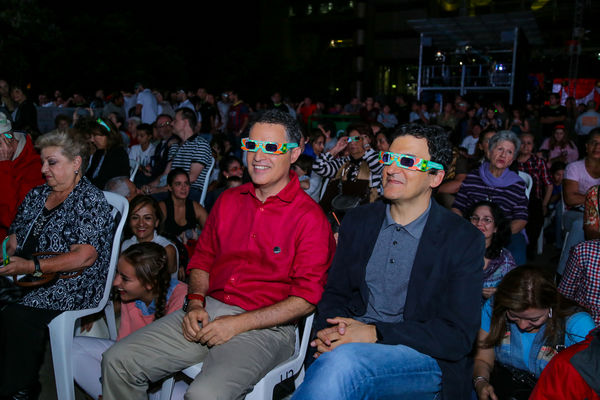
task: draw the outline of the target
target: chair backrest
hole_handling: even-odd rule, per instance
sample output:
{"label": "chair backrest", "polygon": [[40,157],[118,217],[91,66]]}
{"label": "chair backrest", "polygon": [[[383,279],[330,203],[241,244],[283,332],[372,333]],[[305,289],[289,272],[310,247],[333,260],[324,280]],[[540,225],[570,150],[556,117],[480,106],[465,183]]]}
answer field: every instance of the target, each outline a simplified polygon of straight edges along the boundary
{"label": "chair backrest", "polygon": [[106,305],[111,290],[117,263],[120,252],[120,244],[124,226],[127,218],[129,207],[129,203],[125,197],[115,193],[107,191],[104,191],[103,193],[107,201],[113,208],[111,214],[115,220],[119,217],[113,239],[113,243],[111,249],[110,265],[105,287],[104,294],[100,304],[102,308]]}
{"label": "chair backrest", "polygon": [[130,171],[130,179],[133,183],[136,174],[139,167],[140,163],[139,159],[129,159]]}
{"label": "chair backrest", "polygon": [[215,159],[213,158],[212,157],[210,166],[208,168],[203,185],[202,191],[201,198],[199,203],[204,207],[204,204],[209,184],[210,183],[211,173],[215,165]]}
{"label": "chair backrest", "polygon": [[519,175],[524,181],[526,185],[526,195],[528,199],[529,199],[533,184],[533,180],[531,176],[528,173],[521,171],[518,172]]}
{"label": "chair backrest", "polygon": [[322,181],[322,186],[320,192],[319,200],[321,200],[323,197],[325,193],[330,179],[328,178],[327,178]]}

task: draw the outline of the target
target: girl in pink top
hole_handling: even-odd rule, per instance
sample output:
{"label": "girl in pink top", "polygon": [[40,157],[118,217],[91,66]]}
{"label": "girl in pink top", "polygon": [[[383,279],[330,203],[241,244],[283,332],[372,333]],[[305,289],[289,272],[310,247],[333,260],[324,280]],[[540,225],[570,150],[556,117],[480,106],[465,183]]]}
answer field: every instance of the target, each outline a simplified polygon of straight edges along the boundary
{"label": "girl in pink top", "polygon": [[[187,292],[187,285],[171,277],[167,267],[167,256],[164,247],[152,242],[142,242],[127,248],[120,256],[113,285],[121,300],[121,312],[120,325],[117,340],[121,339],[133,332],[174,311],[181,309]],[[91,337],[76,336],[73,343],[73,363],[74,379],[92,398],[97,399],[101,394],[101,365],[102,353],[115,343],[111,340]],[[183,382],[176,384],[175,391],[184,394],[187,386]]]}
{"label": "girl in pink top", "polygon": [[552,136],[544,140],[539,150],[548,150],[548,155],[547,159],[549,168],[553,162],[560,161],[566,164],[579,160],[579,155],[577,147],[573,141],[568,136],[564,125],[555,125]]}

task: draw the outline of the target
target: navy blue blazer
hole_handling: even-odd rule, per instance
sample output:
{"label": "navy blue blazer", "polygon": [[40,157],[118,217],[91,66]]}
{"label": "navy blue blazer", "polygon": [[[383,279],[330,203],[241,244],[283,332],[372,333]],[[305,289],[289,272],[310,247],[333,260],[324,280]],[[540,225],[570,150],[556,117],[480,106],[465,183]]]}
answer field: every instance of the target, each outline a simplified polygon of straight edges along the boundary
{"label": "navy blue blazer", "polygon": [[[432,206],[419,243],[410,277],[404,312],[404,321],[397,323],[376,323],[377,328],[382,337],[380,343],[393,345],[401,343],[436,359],[442,372],[442,399],[470,399],[473,361],[469,355],[475,342],[480,326],[480,306],[483,277],[485,242],[483,235],[469,222],[439,205],[432,199]],[[386,204],[380,201],[357,208],[347,213],[342,222],[337,250],[331,267],[323,296],[317,307],[317,312],[313,327],[315,332],[328,326],[325,318],[362,316],[366,311],[368,300],[368,289],[365,280],[366,267],[385,217]],[[307,362],[312,359],[313,350],[307,356]]]}

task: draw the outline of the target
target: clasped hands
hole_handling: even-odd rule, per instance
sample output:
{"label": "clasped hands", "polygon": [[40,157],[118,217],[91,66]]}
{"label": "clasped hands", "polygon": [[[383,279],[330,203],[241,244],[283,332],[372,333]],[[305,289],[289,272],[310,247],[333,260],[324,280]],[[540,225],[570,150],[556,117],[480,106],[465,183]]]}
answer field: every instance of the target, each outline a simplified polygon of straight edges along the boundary
{"label": "clasped hands", "polygon": [[325,320],[332,326],[321,330],[317,333],[317,338],[310,343],[311,347],[315,347],[317,350],[313,357],[318,358],[322,353],[331,351],[342,344],[349,343],[375,343],[377,340],[376,326],[367,324],[351,318],[338,317]]}
{"label": "clasped hands", "polygon": [[183,334],[186,339],[191,342],[197,342],[210,347],[225,343],[235,336],[245,331],[239,315],[228,315],[218,317],[211,321],[208,314],[204,308],[199,305],[188,310],[183,320]]}

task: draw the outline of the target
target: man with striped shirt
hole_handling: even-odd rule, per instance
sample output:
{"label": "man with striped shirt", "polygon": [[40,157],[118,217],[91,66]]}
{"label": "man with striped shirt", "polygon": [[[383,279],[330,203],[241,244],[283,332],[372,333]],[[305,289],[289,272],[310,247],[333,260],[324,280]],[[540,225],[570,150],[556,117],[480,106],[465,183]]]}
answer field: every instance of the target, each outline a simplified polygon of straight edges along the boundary
{"label": "man with striped shirt", "polygon": [[[177,110],[173,126],[173,132],[182,139],[182,144],[175,144],[170,147],[168,156],[169,160],[165,170],[161,175],[167,175],[173,168],[182,168],[188,173],[191,185],[189,198],[195,201],[200,202],[205,180],[213,160],[211,149],[209,143],[195,133],[195,129],[197,122],[196,112],[185,107]],[[161,177],[159,176],[150,186],[146,191],[152,193],[167,192],[167,186],[157,187]]]}

